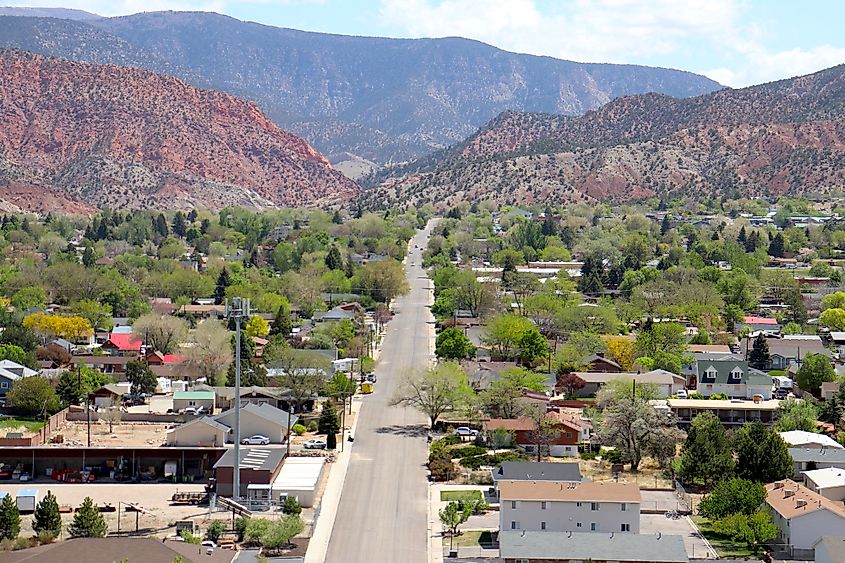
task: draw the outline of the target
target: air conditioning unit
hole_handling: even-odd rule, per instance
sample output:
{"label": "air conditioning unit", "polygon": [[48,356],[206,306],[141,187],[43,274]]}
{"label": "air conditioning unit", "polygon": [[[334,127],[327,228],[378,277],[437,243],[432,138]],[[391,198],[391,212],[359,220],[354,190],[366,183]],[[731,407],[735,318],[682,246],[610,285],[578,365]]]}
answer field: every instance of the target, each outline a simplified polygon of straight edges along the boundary
{"label": "air conditioning unit", "polygon": [[784,493],[784,498],[788,498],[794,496],[795,492],[796,491],[790,490],[785,490]]}

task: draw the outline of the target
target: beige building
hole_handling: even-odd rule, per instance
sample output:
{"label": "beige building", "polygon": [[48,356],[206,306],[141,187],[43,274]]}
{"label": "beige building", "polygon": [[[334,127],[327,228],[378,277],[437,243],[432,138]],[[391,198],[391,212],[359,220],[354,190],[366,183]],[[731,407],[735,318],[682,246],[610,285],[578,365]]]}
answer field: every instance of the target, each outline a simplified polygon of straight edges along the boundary
{"label": "beige building", "polygon": [[172,446],[224,446],[230,439],[231,431],[230,427],[220,423],[210,417],[204,417],[195,419],[175,428],[168,430],[166,440],[167,445]]}
{"label": "beige building", "polygon": [[832,501],[791,480],[783,480],[766,485],[767,494],[766,503],[774,522],[781,531],[781,539],[794,553],[802,558],[813,550],[815,544],[824,536],[845,536],[845,506],[840,502]]}
{"label": "beige building", "polygon": [[[192,446],[205,445],[223,445],[234,440],[234,423],[235,411],[231,409],[212,417],[203,417],[184,424],[168,431],[167,440],[168,445]],[[267,404],[256,404],[250,403],[240,408],[240,439],[247,438],[256,435],[262,435],[268,437],[271,443],[285,443],[288,435],[288,418],[290,418],[290,428],[297,423],[298,417],[276,408]]]}
{"label": "beige building", "polygon": [[638,534],[640,529],[640,509],[641,497],[638,485],[614,482],[585,482],[581,483],[548,481],[502,481],[498,482],[500,501],[500,530],[554,531],[559,532],[620,532]]}

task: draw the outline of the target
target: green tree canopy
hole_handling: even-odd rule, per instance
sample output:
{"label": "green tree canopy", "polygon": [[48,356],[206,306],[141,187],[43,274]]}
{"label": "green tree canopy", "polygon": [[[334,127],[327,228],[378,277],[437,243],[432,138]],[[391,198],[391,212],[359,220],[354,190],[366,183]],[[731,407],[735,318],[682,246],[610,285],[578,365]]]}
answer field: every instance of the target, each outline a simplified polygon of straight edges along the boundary
{"label": "green tree canopy", "polygon": [[4,539],[13,540],[18,537],[21,527],[21,522],[19,510],[14,497],[10,494],[6,494],[0,502],[0,539]]}
{"label": "green tree canopy", "polygon": [[821,387],[822,383],[836,380],[836,374],[829,358],[823,354],[812,354],[805,357],[797,373],[796,380],[800,388],[817,396]]}
{"label": "green tree canopy", "polygon": [[108,531],[108,527],[103,517],[98,508],[90,497],[86,497],[75,513],[73,520],[68,530],[72,537],[103,537],[107,535]]}
{"label": "green tree canopy", "polygon": [[60,410],[61,406],[58,395],[48,380],[38,376],[19,378],[13,384],[6,396],[8,404],[23,415],[46,417]]}
{"label": "green tree canopy", "polygon": [[32,527],[36,534],[47,533],[54,537],[58,536],[61,532],[62,528],[62,521],[56,497],[48,489],[47,493],[36,506],[32,524]]}
{"label": "green tree canopy", "polygon": [[475,354],[475,347],[470,340],[466,337],[461,329],[455,327],[451,327],[443,330],[436,338],[435,351],[435,356],[448,360],[458,360],[471,357]]}
{"label": "green tree canopy", "polygon": [[774,427],[780,432],[798,430],[810,432],[816,432],[818,428],[819,413],[817,408],[814,403],[808,400],[800,400],[790,397],[779,404],[777,414],[777,421]]}
{"label": "green tree canopy", "polygon": [[752,423],[747,423],[735,433],[733,446],[736,456],[736,475],[743,479],[764,483],[768,483],[790,477],[793,473],[793,461],[789,453],[787,445],[777,432],[768,428],[760,420]]}
{"label": "green tree canopy", "polygon": [[761,483],[738,478],[722,478],[715,487],[699,504],[699,509],[702,514],[712,520],[716,520],[738,513],[750,515],[759,510],[765,501],[767,495],[765,486]]}
{"label": "green tree canopy", "polygon": [[693,419],[684,444],[681,455],[681,475],[686,479],[693,481],[702,481],[705,485],[709,485],[731,474],[734,468],[734,463],[730,440],[721,422],[713,413],[705,411],[699,414]]}

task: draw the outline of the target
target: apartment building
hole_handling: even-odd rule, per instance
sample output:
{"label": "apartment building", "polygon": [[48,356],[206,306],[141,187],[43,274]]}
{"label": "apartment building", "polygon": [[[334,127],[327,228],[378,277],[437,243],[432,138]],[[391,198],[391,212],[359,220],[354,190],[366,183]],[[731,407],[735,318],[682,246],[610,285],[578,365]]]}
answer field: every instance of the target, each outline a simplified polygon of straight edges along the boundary
{"label": "apartment building", "polygon": [[498,484],[500,503],[500,530],[552,531],[559,532],[621,532],[638,534],[640,529],[640,511],[641,495],[637,485],[617,482],[563,482],[535,480],[500,480]]}

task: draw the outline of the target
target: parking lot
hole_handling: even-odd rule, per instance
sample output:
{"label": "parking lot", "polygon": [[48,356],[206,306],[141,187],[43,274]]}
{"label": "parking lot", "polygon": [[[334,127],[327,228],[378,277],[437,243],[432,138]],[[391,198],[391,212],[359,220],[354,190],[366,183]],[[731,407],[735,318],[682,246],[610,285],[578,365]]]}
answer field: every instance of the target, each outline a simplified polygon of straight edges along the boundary
{"label": "parking lot", "polygon": [[648,514],[642,513],[640,519],[640,534],[655,534],[659,533],[671,535],[679,535],[683,537],[686,550],[689,557],[699,559],[715,559],[717,555],[698,531],[693,522],[686,516],[675,519],[668,518],[663,514]]}
{"label": "parking lot", "polygon": [[674,491],[664,490],[641,490],[641,512],[658,512],[662,513],[673,510],[683,512],[687,510],[686,505],[679,500]]}

